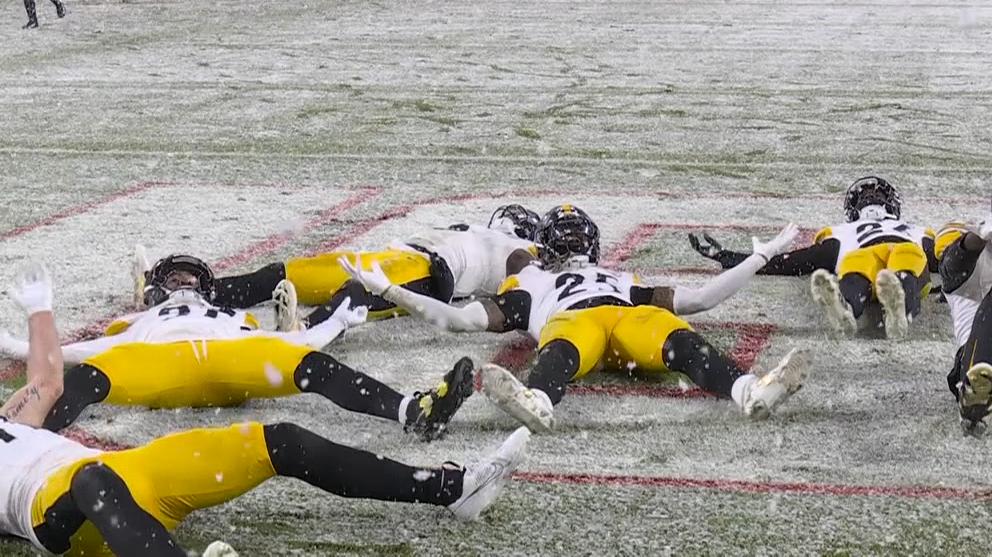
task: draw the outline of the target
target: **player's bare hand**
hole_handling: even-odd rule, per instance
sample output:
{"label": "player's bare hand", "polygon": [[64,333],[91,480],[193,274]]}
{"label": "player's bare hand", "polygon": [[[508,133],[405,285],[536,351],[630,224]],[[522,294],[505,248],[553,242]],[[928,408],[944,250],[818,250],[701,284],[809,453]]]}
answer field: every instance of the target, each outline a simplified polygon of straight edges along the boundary
{"label": "player's bare hand", "polygon": [[789,252],[799,232],[799,228],[793,223],[788,223],[780,232],[776,237],[766,242],[762,242],[757,237],[752,237],[753,247],[753,252],[762,255],[767,261],[774,256]]}
{"label": "player's bare hand", "polygon": [[701,241],[697,235],[690,233],[688,235],[689,242],[693,249],[703,256],[707,258],[716,260],[723,250],[722,245],[707,233],[702,234],[703,241]]}
{"label": "player's bare hand", "polygon": [[29,262],[19,269],[15,274],[13,281],[13,285],[9,290],[9,295],[14,302],[29,315],[43,311],[52,311],[52,287],[50,275],[46,266],[39,262]]}
{"label": "player's bare hand", "polygon": [[375,295],[382,295],[392,284],[377,261],[373,262],[368,270],[364,269],[362,263],[361,256],[357,255],[354,265],[347,258],[343,256],[338,259],[339,263],[346,272],[354,279],[360,282],[369,291]]}

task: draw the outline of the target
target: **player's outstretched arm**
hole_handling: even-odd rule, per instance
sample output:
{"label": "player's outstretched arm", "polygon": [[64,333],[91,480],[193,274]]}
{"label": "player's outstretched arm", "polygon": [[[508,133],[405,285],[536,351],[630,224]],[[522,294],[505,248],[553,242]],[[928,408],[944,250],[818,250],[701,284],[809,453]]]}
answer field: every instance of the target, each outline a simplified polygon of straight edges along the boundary
{"label": "player's outstretched arm", "polygon": [[52,290],[51,281],[47,268],[39,263],[30,263],[15,275],[14,284],[9,293],[14,302],[28,315],[29,343],[27,358],[27,384],[12,395],[0,409],[0,414],[10,421],[39,428],[57,399],[61,396],[63,388],[63,360],[52,310]]}
{"label": "player's outstretched arm", "polygon": [[[840,244],[836,239],[827,239],[807,247],[775,255],[769,259],[756,274],[791,276],[797,276],[808,275],[818,269],[825,269],[833,271],[836,265]],[[694,250],[702,255],[719,263],[725,269],[730,269],[739,265],[749,258],[750,254],[723,249],[722,245],[710,235],[703,233],[702,240],[694,234],[689,234],[689,241]]]}
{"label": "player's outstretched arm", "polygon": [[[116,345],[125,341],[124,337],[101,337],[91,340],[68,344],[62,347],[62,356],[65,364],[74,365],[82,362],[88,358],[103,352]],[[30,342],[13,337],[5,331],[0,331],[0,355],[23,361],[28,361],[30,350]]]}
{"label": "player's outstretched arm", "polygon": [[749,282],[752,277],[773,258],[788,251],[798,234],[798,227],[790,222],[776,237],[766,242],[753,238],[753,253],[737,265],[715,277],[699,288],[675,287],[672,297],[672,303],[675,313],[685,315],[705,311],[714,307],[734,294]]}
{"label": "player's outstretched arm", "polygon": [[502,331],[506,328],[492,328],[491,323],[500,324],[505,321],[495,304],[486,304],[476,301],[460,307],[453,306],[428,296],[422,295],[392,284],[377,262],[372,263],[370,270],[364,270],[360,256],[353,265],[344,257],[338,261],[350,276],[361,283],[372,294],[380,296],[406,310],[412,315],[425,320],[443,329],[454,332]]}

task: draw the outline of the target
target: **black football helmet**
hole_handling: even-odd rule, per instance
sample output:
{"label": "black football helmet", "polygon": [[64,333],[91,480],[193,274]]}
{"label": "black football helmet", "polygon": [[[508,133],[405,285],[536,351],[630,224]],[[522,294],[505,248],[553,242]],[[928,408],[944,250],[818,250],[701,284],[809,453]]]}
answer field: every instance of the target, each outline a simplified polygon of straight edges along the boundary
{"label": "black football helmet", "polygon": [[589,264],[597,264],[600,250],[600,233],[597,225],[584,211],[570,204],[566,204],[551,209],[542,219],[537,232],[537,240],[541,247],[539,251],[540,257],[546,268],[553,271],[561,269],[572,259],[579,256],[587,258]]}
{"label": "black football helmet", "polygon": [[512,222],[513,231],[516,236],[522,239],[534,241],[541,218],[537,213],[526,208],[518,204],[511,204],[498,207],[491,216],[488,226],[490,228],[494,228],[494,224],[501,220]]}
{"label": "black football helmet", "polygon": [[901,213],[901,197],[894,187],[882,178],[874,176],[867,176],[856,180],[848,189],[845,197],[844,208],[849,223],[859,219],[861,209],[871,205],[879,205],[884,207],[887,212],[898,219]]}
{"label": "black football helmet", "polygon": [[197,286],[191,289],[200,294],[208,303],[213,300],[215,291],[214,274],[209,265],[199,258],[189,255],[175,254],[158,260],[146,275],[146,284],[144,292],[145,305],[149,307],[157,305],[165,301],[174,290],[166,287],[166,283],[171,275],[176,272],[185,271],[197,278]]}

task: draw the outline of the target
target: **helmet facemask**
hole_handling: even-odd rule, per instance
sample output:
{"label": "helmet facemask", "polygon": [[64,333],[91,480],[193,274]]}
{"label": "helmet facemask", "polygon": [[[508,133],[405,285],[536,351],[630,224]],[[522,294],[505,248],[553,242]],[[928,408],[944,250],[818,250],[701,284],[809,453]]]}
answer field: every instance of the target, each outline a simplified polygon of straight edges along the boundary
{"label": "helmet facemask", "polygon": [[537,230],[541,220],[538,214],[518,204],[511,204],[498,207],[491,216],[488,227],[521,239],[533,241],[536,236]]}
{"label": "helmet facemask", "polygon": [[[196,257],[185,255],[171,255],[156,262],[147,275],[145,291],[145,305],[149,307],[160,304],[171,298],[173,293],[185,291],[194,292],[208,302],[212,301],[214,296],[214,275],[212,269],[204,262]],[[193,277],[193,282],[178,285],[174,284],[176,276],[180,272],[187,273]]]}
{"label": "helmet facemask", "polygon": [[543,218],[538,233],[538,240],[541,245],[540,256],[546,269],[553,271],[584,267],[597,264],[600,250],[600,235],[597,225],[580,209],[569,206],[554,208]]}
{"label": "helmet facemask", "polygon": [[901,215],[901,199],[896,189],[884,179],[873,176],[868,176],[855,181],[848,189],[845,199],[844,207],[848,221],[853,222],[861,218],[861,210],[867,207],[875,205],[883,207],[886,213],[898,219]]}

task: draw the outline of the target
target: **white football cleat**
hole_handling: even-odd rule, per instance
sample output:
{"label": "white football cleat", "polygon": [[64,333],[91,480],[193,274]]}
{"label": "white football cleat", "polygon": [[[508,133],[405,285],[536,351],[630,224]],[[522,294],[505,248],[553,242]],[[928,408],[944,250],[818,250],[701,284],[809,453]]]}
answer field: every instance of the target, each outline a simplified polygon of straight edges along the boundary
{"label": "white football cleat", "polygon": [[272,294],[272,298],[275,303],[276,330],[290,332],[303,330],[304,328],[300,320],[297,293],[294,284],[287,279],[283,279],[277,285]]}
{"label": "white football cleat", "polygon": [[233,547],[226,543],[218,540],[211,543],[203,552],[203,557],[239,557],[239,555]]}
{"label": "white football cleat", "polygon": [[902,284],[895,272],[885,269],[878,273],[875,284],[877,297],[883,309],[884,321],[886,336],[890,339],[899,340],[907,336],[909,323],[905,303],[905,292]]}
{"label": "white football cleat", "polygon": [[495,501],[514,471],[523,462],[526,446],[531,434],[527,427],[520,427],[509,436],[493,454],[482,460],[465,466],[464,470],[462,496],[448,507],[458,519],[466,521],[478,520],[479,515]]}
{"label": "white football cleat", "polygon": [[779,406],[801,388],[809,373],[809,361],[808,352],[803,349],[793,349],[782,359],[776,367],[748,385],[742,397],[741,406],[745,415],[755,420],[766,419]]}
{"label": "white football cleat", "polygon": [[848,337],[853,336],[857,330],[857,322],[850,306],[841,293],[837,277],[825,269],[817,269],[811,277],[811,291],[813,299],[822,309],[831,328],[836,331]]}
{"label": "white football cleat", "polygon": [[498,365],[490,363],[483,366],[480,371],[482,392],[500,408],[535,432],[542,433],[550,432],[554,426],[554,411],[553,406],[547,394],[540,390],[527,388],[511,373]]}
{"label": "white football cleat", "polygon": [[133,293],[132,304],[135,309],[143,309],[145,305],[144,297],[146,284],[146,273],[151,270],[151,265],[148,259],[145,246],[136,243],[134,250],[131,269],[131,275],[133,283]]}

